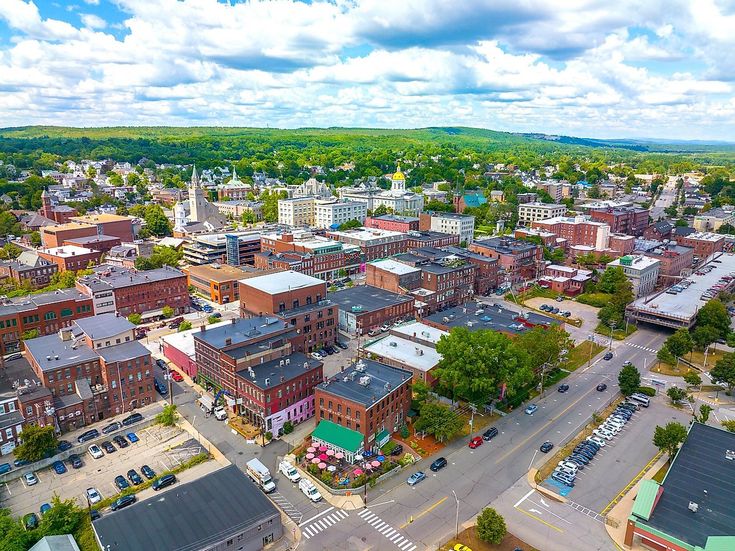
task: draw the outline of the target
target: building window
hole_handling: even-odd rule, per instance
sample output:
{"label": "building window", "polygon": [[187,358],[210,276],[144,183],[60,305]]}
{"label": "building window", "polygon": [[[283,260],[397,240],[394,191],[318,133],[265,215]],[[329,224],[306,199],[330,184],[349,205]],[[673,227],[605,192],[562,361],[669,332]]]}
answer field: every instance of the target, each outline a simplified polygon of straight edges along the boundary
{"label": "building window", "polygon": [[44,316],[44,320],[53,320],[57,318],[56,313],[54,312],[47,312]]}

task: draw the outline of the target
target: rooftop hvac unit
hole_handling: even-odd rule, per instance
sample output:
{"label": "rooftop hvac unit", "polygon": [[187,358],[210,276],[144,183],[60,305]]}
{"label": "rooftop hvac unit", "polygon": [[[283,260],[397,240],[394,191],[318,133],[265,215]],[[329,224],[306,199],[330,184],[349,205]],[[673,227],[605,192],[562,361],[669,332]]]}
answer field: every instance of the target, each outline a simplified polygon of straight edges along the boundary
{"label": "rooftop hvac unit", "polygon": [[389,344],[389,346],[393,347],[397,347],[397,342],[393,341],[390,341]]}
{"label": "rooftop hvac unit", "polygon": [[363,361],[361,360],[355,364],[355,370],[359,372],[364,372],[365,370],[365,365]]}
{"label": "rooftop hvac unit", "polygon": [[270,378],[265,378],[264,382],[265,386],[269,386],[270,382]]}
{"label": "rooftop hvac unit", "polygon": [[285,361],[285,365],[289,365],[290,363],[290,358],[286,358]]}
{"label": "rooftop hvac unit", "polygon": [[695,502],[691,502],[690,500],[688,507],[688,508],[691,512],[696,513],[698,510],[698,504]]}
{"label": "rooftop hvac unit", "polygon": [[726,450],[726,454],[725,456],[726,460],[735,461],[735,450]]}
{"label": "rooftop hvac unit", "polygon": [[359,383],[360,385],[365,387],[369,386],[371,381],[371,377],[369,376],[362,376],[361,378],[360,376]]}

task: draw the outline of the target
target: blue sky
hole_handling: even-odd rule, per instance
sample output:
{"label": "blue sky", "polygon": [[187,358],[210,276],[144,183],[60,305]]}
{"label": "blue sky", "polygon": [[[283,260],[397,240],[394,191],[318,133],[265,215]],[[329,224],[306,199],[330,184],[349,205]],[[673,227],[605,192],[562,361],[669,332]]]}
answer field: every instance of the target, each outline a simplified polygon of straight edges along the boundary
{"label": "blue sky", "polygon": [[616,0],[370,0],[218,2],[214,0],[1,0],[0,13],[0,125],[52,124],[81,126],[134,125],[354,126],[404,128],[444,125],[464,125],[511,131],[540,132],[605,138],[626,137],[735,140],[735,32],[735,3],[731,0]]}

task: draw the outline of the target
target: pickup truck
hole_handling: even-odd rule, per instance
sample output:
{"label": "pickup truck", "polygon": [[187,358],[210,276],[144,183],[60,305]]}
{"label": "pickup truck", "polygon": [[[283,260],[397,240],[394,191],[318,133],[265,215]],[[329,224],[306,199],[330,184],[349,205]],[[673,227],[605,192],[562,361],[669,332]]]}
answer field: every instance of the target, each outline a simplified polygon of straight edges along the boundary
{"label": "pickup truck", "polygon": [[246,463],[246,470],[249,477],[266,493],[270,493],[276,490],[276,486],[273,481],[269,471],[265,465],[256,458],[253,458]]}
{"label": "pickup truck", "polygon": [[279,465],[279,470],[286,478],[292,482],[297,482],[302,478],[298,472],[292,464],[286,461],[282,461]]}

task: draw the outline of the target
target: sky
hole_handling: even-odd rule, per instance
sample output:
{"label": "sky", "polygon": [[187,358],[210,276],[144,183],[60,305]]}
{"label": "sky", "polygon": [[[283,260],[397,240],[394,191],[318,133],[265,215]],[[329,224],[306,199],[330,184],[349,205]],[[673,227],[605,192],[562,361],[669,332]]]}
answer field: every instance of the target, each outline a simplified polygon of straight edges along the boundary
{"label": "sky", "polygon": [[77,126],[151,125],[196,126],[412,128],[459,125],[517,132],[536,132],[600,138],[653,138],[693,140],[735,140],[735,0],[334,0],[330,1],[256,0],[243,1],[189,0],[0,0],[0,127],[43,124]]}

